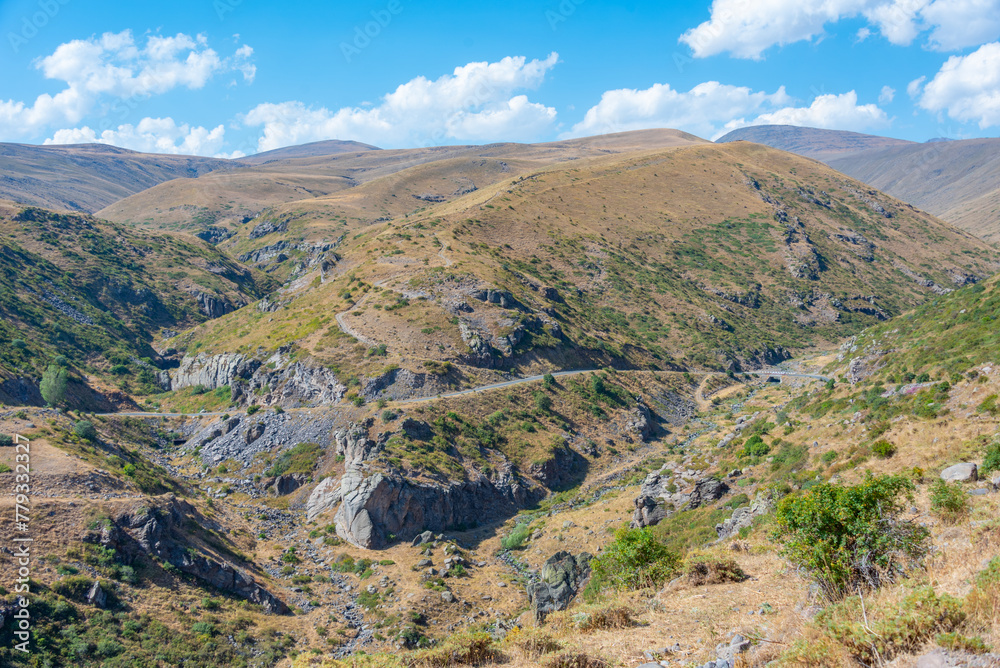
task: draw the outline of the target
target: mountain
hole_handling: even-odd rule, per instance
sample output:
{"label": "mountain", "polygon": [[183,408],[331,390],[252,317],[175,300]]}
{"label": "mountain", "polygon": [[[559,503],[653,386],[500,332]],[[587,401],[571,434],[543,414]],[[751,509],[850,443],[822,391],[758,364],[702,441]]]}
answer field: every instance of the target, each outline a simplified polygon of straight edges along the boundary
{"label": "mountain", "polygon": [[913,145],[913,142],[886,137],[843,131],[787,125],[761,125],[741,128],[732,131],[716,140],[719,143],[738,141],[747,141],[762,144],[829,163],[832,159],[845,158],[853,154],[880,149]]}
{"label": "mountain", "polygon": [[991,242],[1000,241],[1000,138],[988,138],[896,146],[829,160],[828,164],[837,169],[942,218]]}
{"label": "mountain", "polygon": [[[999,644],[1000,558],[996,557],[999,371],[996,367],[999,252],[980,239],[816,161],[752,142],[714,144],[669,130],[540,144],[358,151],[293,158],[166,183],[124,200],[142,225],[5,203],[0,206],[0,436],[0,483],[14,490],[29,448],[11,448],[14,433],[30,441],[31,654],[16,650],[18,594],[0,591],[0,665],[347,668],[465,665],[595,667],[667,661],[695,665],[996,665]],[[50,369],[68,375],[68,400],[42,408],[37,378]],[[213,207],[198,221],[179,214],[189,196]],[[18,564],[0,559],[0,579],[16,581]],[[0,494],[0,507],[12,517],[21,498]]]}
{"label": "mountain", "polygon": [[2,355],[0,394],[4,401],[39,403],[37,380],[56,355],[84,373],[117,381],[127,392],[146,393],[159,390],[160,355],[152,348],[153,339],[164,330],[180,329],[232,311],[264,295],[274,285],[270,279],[239,264],[200,240],[130,229],[85,215],[62,213],[0,201],[0,250],[4,280],[0,288],[0,348]]}
{"label": "mountain", "polygon": [[1000,241],[1000,139],[979,139],[920,143],[848,132],[791,126],[754,126],[736,130],[716,140],[721,143],[741,140],[756,142],[819,160],[848,175],[939,217],[990,242]]}
{"label": "mountain", "polygon": [[[490,144],[478,146],[447,146],[412,149],[360,150],[268,161],[252,167],[168,182],[113,204],[100,211],[100,216],[120,222],[163,229],[185,229],[196,233],[210,227],[222,227],[230,231],[270,209],[281,210],[306,207],[331,211],[329,215],[366,223],[414,211],[442,198],[452,198],[504,178],[555,163],[629,151],[644,150],[706,142],[689,134],[673,130],[652,130],[538,144]],[[393,185],[370,201],[356,187],[406,170],[404,191],[396,192]],[[280,149],[290,155],[299,149]]]}
{"label": "mountain", "polygon": [[9,199],[23,204],[51,209],[78,211],[92,213],[116,201],[171,179],[197,176],[212,171],[229,167],[229,161],[210,158],[142,153],[102,144],[40,146],[17,144],[0,144],[0,199]]}
{"label": "mountain", "polygon": [[597,156],[552,164],[512,176],[493,160],[476,158],[481,188],[459,195],[443,173],[471,173],[469,160],[429,162],[333,194],[285,204],[243,225],[219,247],[289,283],[272,311],[245,309],[192,330],[170,344],[180,350],[195,346],[199,354],[264,354],[292,344],[302,363],[339,369],[341,377],[379,378],[385,365],[417,375],[446,364],[472,379],[507,369],[526,373],[549,366],[615,365],[635,368],[748,369],[839,339],[951,289],[992,275],[1000,257],[982,241],[810,160],[758,145],[694,143],[667,149]]}
{"label": "mountain", "polygon": [[237,159],[233,162],[249,165],[257,165],[276,160],[290,159],[294,158],[326,156],[342,153],[374,150],[378,150],[378,147],[354,141],[332,140],[326,140],[265,151]]}

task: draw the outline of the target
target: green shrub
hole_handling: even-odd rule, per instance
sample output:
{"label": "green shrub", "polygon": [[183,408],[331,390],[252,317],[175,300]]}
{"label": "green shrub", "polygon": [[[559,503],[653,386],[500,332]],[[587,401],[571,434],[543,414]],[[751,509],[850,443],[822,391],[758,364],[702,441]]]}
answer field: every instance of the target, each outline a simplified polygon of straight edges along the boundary
{"label": "green shrub", "polygon": [[64,402],[68,383],[68,373],[66,369],[54,364],[50,364],[47,368],[42,377],[40,385],[40,392],[43,398],[49,405],[54,406],[60,405]]}
{"label": "green shrub", "polygon": [[256,404],[252,404],[247,407],[246,412],[247,415],[252,415],[260,410],[260,405]]}
{"label": "green shrub", "polygon": [[935,639],[938,645],[947,649],[975,654],[984,654],[989,652],[991,648],[979,637],[969,637],[956,632],[939,633]]}
{"label": "green shrub", "polygon": [[996,471],[1000,471],[1000,443],[992,443],[985,451],[983,463],[979,470],[984,475]]}
{"label": "green shrub", "polygon": [[531,532],[528,524],[517,524],[511,532],[511,533],[501,539],[501,547],[505,550],[519,549],[527,539]]}
{"label": "green shrub", "polygon": [[873,443],[871,447],[873,453],[880,458],[885,459],[892,457],[896,452],[896,446],[884,439],[880,439]]}
{"label": "green shrub", "polygon": [[999,395],[995,394],[990,394],[977,406],[976,411],[979,413],[988,413],[992,415],[996,415],[998,411],[997,400]]}
{"label": "green shrub", "polygon": [[934,512],[947,521],[954,521],[964,516],[968,511],[968,501],[964,491],[959,483],[949,483],[939,478],[931,487],[931,507]]}
{"label": "green shrub", "polygon": [[84,420],[80,420],[75,423],[73,431],[76,436],[92,441],[97,439],[97,432],[94,426],[90,421]]}
{"label": "green shrub", "polygon": [[616,588],[634,589],[659,586],[678,571],[681,560],[679,555],[657,540],[648,528],[635,529],[623,528],[615,534],[615,540],[608,544],[601,556],[592,560],[591,565],[594,575],[598,580]]}
{"label": "green shrub", "polygon": [[910,521],[899,519],[903,507],[902,499],[910,499],[915,486],[912,481],[902,476],[869,476],[863,482],[850,487],[825,483],[814,486],[806,494],[785,497],[778,505],[775,516],[776,526],[773,537],[784,542],[783,554],[815,578],[827,597],[835,601],[862,585],[877,587],[885,580],[893,582],[909,563],[919,562],[928,550],[928,530]]}
{"label": "green shrub", "polygon": [[763,457],[770,453],[770,447],[763,440],[759,434],[755,434],[748,438],[743,449],[743,455],[750,457]]}
{"label": "green shrub", "polygon": [[14,441],[13,437],[7,434],[0,434],[0,447],[11,447],[14,445]]}
{"label": "green shrub", "polygon": [[313,472],[323,451],[321,446],[315,443],[300,443],[279,455],[269,469],[263,473],[267,476],[277,476],[289,473],[303,473],[308,474]]}

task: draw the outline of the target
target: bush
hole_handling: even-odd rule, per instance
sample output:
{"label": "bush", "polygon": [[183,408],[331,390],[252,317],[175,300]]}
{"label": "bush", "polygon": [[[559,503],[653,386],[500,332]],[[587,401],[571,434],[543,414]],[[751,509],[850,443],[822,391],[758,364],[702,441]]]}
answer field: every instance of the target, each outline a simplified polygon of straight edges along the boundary
{"label": "bush", "polygon": [[43,374],[40,385],[40,392],[46,403],[52,406],[57,406],[64,403],[68,381],[68,373],[66,369],[51,363]]}
{"label": "bush", "polygon": [[539,629],[516,627],[504,637],[504,644],[519,651],[526,658],[536,660],[543,655],[559,651],[563,647],[551,635]]}
{"label": "bush", "polygon": [[543,386],[547,389],[553,389],[556,385],[556,380],[554,376],[550,373],[546,373],[543,377]]}
{"label": "bush", "polygon": [[880,439],[873,443],[871,447],[873,453],[880,458],[885,459],[892,457],[896,452],[896,447],[888,441],[884,439]]}
{"label": "bush", "polygon": [[830,636],[844,646],[855,658],[868,665],[882,665],[899,653],[916,651],[937,634],[953,632],[965,622],[966,617],[959,600],[948,595],[937,595],[930,585],[913,589],[902,601],[883,608],[862,610],[861,597],[853,596],[820,612],[816,619],[817,624]]}
{"label": "bush", "polygon": [[931,488],[931,509],[946,521],[955,521],[964,516],[968,511],[968,501],[964,491],[959,483],[949,483],[939,478]]}
{"label": "bush", "polygon": [[502,549],[507,550],[517,549],[521,547],[527,539],[531,532],[528,524],[517,524],[510,534],[501,539],[501,545]]}
{"label": "bush", "polygon": [[97,439],[97,432],[93,424],[89,421],[85,420],[81,420],[76,422],[73,430],[75,435],[81,438],[92,441]]}
{"label": "bush", "polygon": [[995,471],[1000,471],[1000,443],[993,443],[986,449],[982,466],[980,467],[979,472],[985,475]]}
{"label": "bush", "polygon": [[735,560],[724,560],[697,561],[688,567],[687,576],[689,583],[693,586],[699,586],[732,582],[742,582],[749,577],[739,566]]}
{"label": "bush", "polygon": [[552,408],[552,400],[550,396],[540,391],[533,392],[533,397],[536,408],[540,411],[547,412]]}
{"label": "bush", "polygon": [[615,588],[637,589],[644,587],[657,587],[677,572],[681,560],[679,555],[657,540],[648,528],[635,529],[623,528],[616,533],[614,541],[607,545],[601,556],[592,560],[591,565],[594,575],[598,580]]}
{"label": "bush", "polygon": [[13,437],[7,434],[0,434],[0,447],[11,447],[14,445],[14,441]]}
{"label": "bush", "polygon": [[900,519],[903,499],[911,499],[915,483],[903,476],[869,476],[861,483],[850,487],[825,483],[817,485],[803,495],[786,497],[778,505],[775,516],[776,526],[773,537],[784,542],[783,554],[815,578],[827,597],[835,601],[862,585],[877,587],[885,581],[891,582],[911,563],[918,563],[928,551],[928,530],[910,521]]}
{"label": "bush", "polygon": [[602,659],[581,653],[568,653],[561,654],[548,660],[545,664],[545,668],[609,668],[610,664]]}
{"label": "bush", "polygon": [[582,631],[587,631],[630,628],[636,625],[632,610],[628,607],[612,605],[593,610],[577,612],[573,616],[574,625]]}
{"label": "bush", "polygon": [[770,453],[770,448],[763,440],[759,434],[755,434],[746,441],[743,450],[743,455],[750,457],[762,457]]}
{"label": "bush", "polygon": [[260,405],[256,404],[252,404],[247,407],[246,412],[247,415],[252,415],[260,410]]}

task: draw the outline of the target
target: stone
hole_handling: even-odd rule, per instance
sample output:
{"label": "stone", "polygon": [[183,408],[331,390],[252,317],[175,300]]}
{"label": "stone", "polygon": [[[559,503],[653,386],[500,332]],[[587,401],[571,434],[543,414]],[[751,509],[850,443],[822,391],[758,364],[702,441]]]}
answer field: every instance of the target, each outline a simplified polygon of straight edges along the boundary
{"label": "stone", "polygon": [[940,476],[942,480],[949,482],[966,482],[978,480],[978,466],[974,463],[960,463],[946,468],[942,471]]}
{"label": "stone", "polygon": [[311,521],[320,515],[334,508],[341,500],[340,483],[339,479],[331,476],[323,479],[313,490],[308,499],[306,505],[307,519]]}
{"label": "stone", "polygon": [[86,596],[86,601],[90,604],[102,609],[106,606],[107,596],[101,587],[99,581],[95,580]]}
{"label": "stone", "polygon": [[591,555],[585,552],[575,556],[565,551],[559,551],[544,563],[540,572],[540,581],[529,584],[527,588],[528,597],[533,609],[536,622],[541,624],[549,613],[564,610],[590,576],[590,567]]}
{"label": "stone", "polygon": [[442,601],[446,603],[454,603],[456,599],[454,595],[451,591],[442,592],[441,597]]}

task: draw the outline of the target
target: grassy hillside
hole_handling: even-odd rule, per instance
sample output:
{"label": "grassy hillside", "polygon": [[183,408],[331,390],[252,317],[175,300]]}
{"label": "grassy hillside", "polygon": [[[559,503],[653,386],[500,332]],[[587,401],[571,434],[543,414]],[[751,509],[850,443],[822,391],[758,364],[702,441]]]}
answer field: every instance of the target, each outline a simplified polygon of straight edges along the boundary
{"label": "grassy hillside", "polygon": [[843,359],[876,371],[876,377],[890,383],[909,382],[925,374],[936,380],[954,380],[978,366],[1000,362],[1000,333],[996,324],[1000,319],[1000,284],[995,276],[990,280],[932,300],[928,303],[889,322],[866,330],[845,345]]}
{"label": "grassy hillside", "polygon": [[0,285],[0,354],[5,378],[24,377],[37,379],[55,356],[60,355],[82,371],[109,375],[131,390],[151,390],[157,354],[149,345],[161,330],[184,328],[257,299],[275,286],[271,280],[244,267],[200,240],[132,230],[84,215],[58,213],[4,203],[0,207],[0,249],[4,279]]}
{"label": "grassy hillside", "polygon": [[997,214],[997,199],[1000,194],[1000,138],[937,142],[886,148],[828,161],[832,167],[938,216],[991,242],[1000,241],[1000,218]]}
{"label": "grassy hillside", "polygon": [[0,144],[0,198],[49,209],[80,211],[92,213],[116,201],[171,179],[197,176],[214,170],[227,168],[231,163],[227,160],[190,156],[146,154],[106,145],[76,145],[36,146],[16,144]]}
{"label": "grassy hillside", "polygon": [[736,129],[715,141],[719,143],[738,141],[747,141],[762,144],[826,162],[857,153],[892,147],[913,145],[913,142],[891,138],[845,131],[784,125],[761,125]]}
{"label": "grassy hillside", "polygon": [[[439,198],[449,199],[515,175],[555,163],[614,153],[705,142],[699,138],[674,130],[652,130],[532,145],[502,143],[479,146],[449,146],[391,150],[373,150],[362,144],[350,151],[343,141],[335,144],[336,151],[310,145],[279,150],[276,159],[262,161],[255,157],[233,163],[257,165],[236,171],[168,182],[108,207],[99,213],[110,220],[163,229],[186,229],[196,232],[214,224],[234,230],[255,216],[273,207],[278,215],[309,209],[367,224],[385,217],[421,209]],[[399,191],[385,191],[386,180],[381,189],[364,192],[355,188],[405,171]]]}
{"label": "grassy hillside", "polygon": [[[190,352],[256,351],[292,343],[319,362],[347,369],[398,364],[419,368],[443,363],[528,369],[537,364],[611,363],[666,368],[742,368],[778,360],[793,351],[830,343],[908,309],[957,284],[993,273],[998,256],[983,242],[809,160],[752,144],[700,145],[580,161],[550,167],[401,215],[384,205],[390,221],[365,226],[353,218],[320,215],[303,202],[274,219],[276,231],[251,240],[250,223],[224,245],[242,253],[283,243],[333,243],[336,258],[311,269],[292,251],[284,263],[268,259],[267,269],[297,276],[275,312],[242,311],[203,326],[171,343]],[[411,183],[440,181],[434,163],[384,177],[343,192],[370,207],[391,201]],[[348,205],[335,197],[321,199],[342,213]]]}

